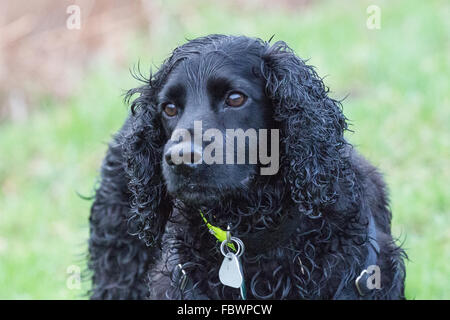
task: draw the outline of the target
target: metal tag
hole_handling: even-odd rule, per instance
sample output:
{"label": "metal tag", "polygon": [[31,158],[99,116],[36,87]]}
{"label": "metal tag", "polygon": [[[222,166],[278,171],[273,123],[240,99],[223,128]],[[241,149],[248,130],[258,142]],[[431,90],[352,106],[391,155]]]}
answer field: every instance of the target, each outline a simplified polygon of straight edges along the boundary
{"label": "metal tag", "polygon": [[243,283],[243,277],[242,268],[239,260],[237,256],[232,252],[228,252],[225,257],[219,270],[219,278],[222,284],[228,286],[235,288],[240,288]]}

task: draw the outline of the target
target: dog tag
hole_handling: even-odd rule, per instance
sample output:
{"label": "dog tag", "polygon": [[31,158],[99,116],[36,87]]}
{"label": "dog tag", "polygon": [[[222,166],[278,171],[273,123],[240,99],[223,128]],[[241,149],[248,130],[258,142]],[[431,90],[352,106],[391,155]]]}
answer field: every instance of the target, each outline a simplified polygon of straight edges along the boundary
{"label": "dog tag", "polygon": [[241,288],[243,281],[243,277],[242,268],[239,260],[237,256],[233,252],[228,252],[225,257],[219,270],[219,278],[222,284],[228,286],[235,288]]}

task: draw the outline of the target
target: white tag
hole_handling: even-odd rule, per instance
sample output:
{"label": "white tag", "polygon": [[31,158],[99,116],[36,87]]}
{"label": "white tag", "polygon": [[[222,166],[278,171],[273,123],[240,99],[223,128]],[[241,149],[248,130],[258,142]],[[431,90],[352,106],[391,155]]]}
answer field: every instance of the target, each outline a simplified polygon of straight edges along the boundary
{"label": "white tag", "polygon": [[243,282],[243,277],[242,268],[239,260],[237,256],[231,252],[228,252],[225,257],[219,270],[219,278],[222,284],[228,286],[235,288],[240,288]]}

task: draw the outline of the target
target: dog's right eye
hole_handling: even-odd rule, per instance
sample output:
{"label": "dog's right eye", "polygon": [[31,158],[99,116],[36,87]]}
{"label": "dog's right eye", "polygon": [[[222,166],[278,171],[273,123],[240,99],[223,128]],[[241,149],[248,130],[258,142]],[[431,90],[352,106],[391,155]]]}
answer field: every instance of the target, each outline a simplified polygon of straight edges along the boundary
{"label": "dog's right eye", "polygon": [[176,115],[177,115],[178,111],[177,107],[174,104],[170,103],[165,103],[162,107],[162,108],[164,112],[167,116],[172,117]]}

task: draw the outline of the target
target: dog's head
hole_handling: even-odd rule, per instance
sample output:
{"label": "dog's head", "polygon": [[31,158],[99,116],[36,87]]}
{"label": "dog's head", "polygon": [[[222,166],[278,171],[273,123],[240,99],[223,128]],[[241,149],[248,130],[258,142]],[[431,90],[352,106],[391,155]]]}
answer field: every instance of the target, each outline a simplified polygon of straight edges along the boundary
{"label": "dog's head", "polygon": [[[178,58],[157,96],[157,110],[160,115],[166,141],[163,151],[163,174],[169,193],[173,196],[186,202],[209,205],[237,192],[245,192],[255,175],[259,173],[258,166],[262,165],[258,153],[258,144],[268,137],[258,138],[263,134],[269,137],[276,125],[272,117],[273,112],[271,103],[264,91],[264,80],[260,74],[260,58],[257,54],[256,49],[245,37],[226,42],[202,40],[192,51],[183,50],[182,58]],[[267,155],[268,149],[266,145],[259,150],[263,157]],[[278,159],[273,155],[272,167],[278,166]]]}
{"label": "dog's head", "polygon": [[133,224],[137,231],[149,244],[158,240],[170,211],[170,200],[178,199],[190,205],[211,205],[229,198],[239,198],[253,192],[258,181],[282,181],[292,202],[300,205],[303,214],[317,214],[319,207],[335,200],[333,189],[338,178],[342,148],[345,144],[343,135],[346,125],[339,103],[327,96],[327,90],[313,69],[296,56],[284,42],[270,43],[247,37],[212,35],[192,40],[177,48],[157,72],[147,80],[144,86],[129,91],[128,98],[137,93],[141,95],[133,101],[130,129],[123,144],[132,195]]}

